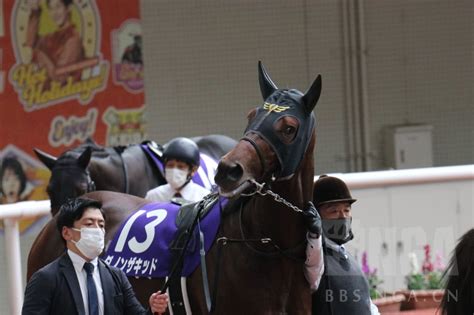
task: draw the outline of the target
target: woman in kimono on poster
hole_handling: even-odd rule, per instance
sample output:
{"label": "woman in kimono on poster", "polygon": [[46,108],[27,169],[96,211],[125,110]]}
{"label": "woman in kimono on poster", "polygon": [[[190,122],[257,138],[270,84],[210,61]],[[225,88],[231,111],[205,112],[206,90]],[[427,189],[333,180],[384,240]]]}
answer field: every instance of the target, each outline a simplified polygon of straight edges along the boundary
{"label": "woman in kimono on poster", "polygon": [[82,39],[71,19],[73,4],[73,0],[45,0],[50,18],[54,23],[56,27],[55,31],[42,36],[38,34],[42,9],[40,5],[40,0],[29,0],[28,5],[30,9],[27,31],[26,45],[32,48],[33,52],[32,62],[36,63],[42,68],[46,68],[48,79],[58,81],[62,84],[66,83],[70,76],[74,82],[81,79],[82,68],[74,65],[85,59],[85,54]]}

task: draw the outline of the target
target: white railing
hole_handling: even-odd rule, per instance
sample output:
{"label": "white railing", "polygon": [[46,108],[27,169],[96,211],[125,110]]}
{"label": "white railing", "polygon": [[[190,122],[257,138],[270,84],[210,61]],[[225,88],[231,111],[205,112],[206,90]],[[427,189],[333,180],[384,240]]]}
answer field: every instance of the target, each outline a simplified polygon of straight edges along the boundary
{"label": "white railing", "polygon": [[[21,219],[50,214],[50,200],[44,200],[42,201],[27,201],[14,204],[0,205],[0,219],[4,219],[5,235],[5,242],[7,265],[10,310],[12,314],[20,314],[23,297],[21,266],[19,227],[18,221]],[[469,180],[474,179],[474,165],[464,165],[462,166],[454,166],[416,169],[380,171],[372,172],[339,174],[329,174],[338,177],[345,181],[351,189],[413,184]],[[318,177],[319,176],[315,176],[315,181]]]}
{"label": "white railing", "polygon": [[[451,166],[441,167],[425,168],[398,170],[393,170],[366,172],[360,173],[341,173],[327,174],[341,179],[352,189],[356,189],[376,187],[381,187],[401,185],[419,184],[454,181],[470,180],[474,179],[474,163],[473,165]],[[315,176],[315,180],[317,180],[319,176]]]}
{"label": "white railing", "polygon": [[23,295],[21,267],[20,239],[19,222],[20,219],[29,218],[49,214],[50,212],[50,200],[44,200],[42,201],[28,201],[12,204],[0,205],[0,219],[3,219],[4,223],[5,245],[6,253],[5,253],[7,268],[8,286],[10,310],[10,314],[20,314],[23,301]]}

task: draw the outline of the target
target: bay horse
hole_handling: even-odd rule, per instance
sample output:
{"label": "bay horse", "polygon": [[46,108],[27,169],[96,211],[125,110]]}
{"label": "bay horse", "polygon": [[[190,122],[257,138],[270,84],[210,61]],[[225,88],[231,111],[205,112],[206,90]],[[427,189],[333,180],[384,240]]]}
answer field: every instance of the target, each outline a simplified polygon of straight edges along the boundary
{"label": "bay horse", "polygon": [[[103,147],[88,139],[85,143],[64,152],[57,158],[38,149],[33,149],[37,156],[51,171],[51,176],[47,188],[47,192],[51,202],[51,212],[53,217],[64,202],[69,198],[76,197],[95,190],[104,190],[121,192],[137,196],[144,197],[147,191],[160,185],[167,184],[164,176],[151,157],[147,155],[141,145],[135,144],[124,147]],[[191,138],[198,145],[200,152],[217,161],[238,143],[232,138],[222,135],[208,135]],[[162,150],[161,146],[157,145],[156,150]]]}
{"label": "bay horse", "polygon": [[[309,285],[303,275],[306,243],[306,230],[301,208],[312,199],[314,168],[313,154],[316,141],[314,108],[319,99],[321,88],[321,79],[319,75],[305,94],[295,89],[278,89],[259,61],[259,80],[264,104],[248,113],[248,124],[243,137],[233,149],[223,157],[219,163],[215,179],[220,194],[229,198],[228,204],[222,211],[222,217],[216,240],[206,255],[206,262],[210,289],[213,293],[213,314],[311,314],[311,297]],[[120,223],[148,201],[141,198],[113,192],[95,191],[84,196],[101,201],[107,216],[106,245],[116,232]],[[28,259],[28,275],[41,267],[34,261],[46,255],[50,262],[64,252],[64,245],[55,227],[54,217],[44,229],[33,246]],[[187,285],[190,304],[193,314],[208,314],[201,271],[199,266],[188,279]],[[163,279],[129,278],[139,300],[145,304],[151,293],[162,287]]]}

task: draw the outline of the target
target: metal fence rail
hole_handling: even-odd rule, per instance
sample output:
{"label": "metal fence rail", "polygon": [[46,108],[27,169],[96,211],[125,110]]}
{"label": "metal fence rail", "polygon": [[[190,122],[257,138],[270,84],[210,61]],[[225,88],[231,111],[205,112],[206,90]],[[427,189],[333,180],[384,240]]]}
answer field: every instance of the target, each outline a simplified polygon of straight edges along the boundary
{"label": "metal fence rail", "polygon": [[20,239],[19,220],[49,214],[50,212],[50,200],[44,200],[42,201],[26,201],[13,204],[0,205],[0,217],[4,222],[4,239],[6,252],[5,255],[7,263],[8,290],[9,294],[8,298],[11,314],[20,314],[23,301],[23,295],[21,267]]}

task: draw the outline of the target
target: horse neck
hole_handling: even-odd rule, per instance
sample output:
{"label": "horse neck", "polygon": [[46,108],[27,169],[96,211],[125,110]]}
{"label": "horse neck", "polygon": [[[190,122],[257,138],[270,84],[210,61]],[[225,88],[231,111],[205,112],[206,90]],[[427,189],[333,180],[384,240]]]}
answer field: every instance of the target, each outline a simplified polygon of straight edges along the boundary
{"label": "horse neck", "polygon": [[[247,219],[245,225],[249,227],[250,231],[259,234],[263,233],[270,237],[283,247],[289,248],[305,239],[306,231],[301,213],[295,211],[283,203],[275,201],[270,195],[254,197],[248,205],[251,209],[246,209],[247,215]],[[314,175],[314,160],[313,153],[315,142],[315,137],[314,133],[312,139],[305,155],[298,169],[290,179],[275,182],[271,185],[270,190],[279,195],[287,201],[302,210],[307,203],[312,200],[312,194]]]}
{"label": "horse neck", "polygon": [[92,154],[91,159],[88,166],[88,170],[91,178],[95,183],[97,190],[122,191],[124,186],[123,172],[122,167],[122,162],[118,153],[113,150],[108,150],[109,154],[104,156],[103,154],[98,155]]}
{"label": "horse neck", "polygon": [[[125,181],[128,180],[128,193],[134,195],[139,195],[144,196],[148,190],[165,183],[162,177],[151,159],[146,156],[140,145],[130,145],[121,152],[117,152],[109,148],[109,156],[105,157],[92,157],[89,167],[91,177],[96,183],[97,190],[108,190],[121,192],[125,192],[126,185]],[[112,178],[116,180],[109,180]]]}

